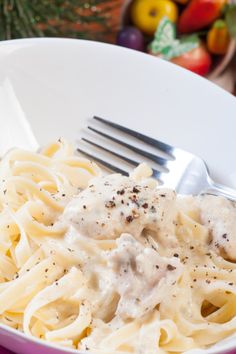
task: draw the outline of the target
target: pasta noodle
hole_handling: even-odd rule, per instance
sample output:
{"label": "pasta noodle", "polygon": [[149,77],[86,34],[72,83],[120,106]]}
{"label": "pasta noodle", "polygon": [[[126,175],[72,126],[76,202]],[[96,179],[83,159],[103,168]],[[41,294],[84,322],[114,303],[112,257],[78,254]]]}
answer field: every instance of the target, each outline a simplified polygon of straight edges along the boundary
{"label": "pasta noodle", "polygon": [[24,333],[61,346],[87,351],[96,354],[122,354],[129,353],[152,354],[165,354],[182,353],[194,348],[206,348],[236,332],[236,209],[234,204],[227,200],[211,196],[183,197],[170,190],[159,188],[151,178],[151,170],[143,163],[128,177],[117,175],[103,175],[96,164],[76,154],[66,141],[60,139],[37,153],[16,149],[10,151],[1,159],[0,167],[0,322]]}

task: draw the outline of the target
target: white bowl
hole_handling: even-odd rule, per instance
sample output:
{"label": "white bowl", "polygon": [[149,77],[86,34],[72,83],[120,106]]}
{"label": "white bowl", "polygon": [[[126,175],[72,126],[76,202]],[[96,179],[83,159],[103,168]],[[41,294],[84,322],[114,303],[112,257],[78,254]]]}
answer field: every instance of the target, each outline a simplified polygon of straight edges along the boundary
{"label": "white bowl", "polygon": [[[186,149],[201,156],[208,163],[213,179],[236,188],[236,141],[235,137],[236,125],[236,98],[204,79],[172,64],[142,53],[114,46],[85,41],[62,39],[28,39],[0,43],[0,147],[1,153],[13,145],[20,145],[24,147],[35,148],[37,144],[24,118],[29,120],[39,144],[43,144],[62,136],[75,142],[78,138],[82,127],[86,126],[86,120],[96,114],[128,126],[164,141]],[[67,350],[53,348],[36,339],[31,339],[4,326],[0,326],[0,343],[19,354],[51,353],[56,354]],[[232,339],[207,351],[198,350],[194,353],[222,353],[236,346],[236,339]],[[25,130],[21,129],[23,123]]]}

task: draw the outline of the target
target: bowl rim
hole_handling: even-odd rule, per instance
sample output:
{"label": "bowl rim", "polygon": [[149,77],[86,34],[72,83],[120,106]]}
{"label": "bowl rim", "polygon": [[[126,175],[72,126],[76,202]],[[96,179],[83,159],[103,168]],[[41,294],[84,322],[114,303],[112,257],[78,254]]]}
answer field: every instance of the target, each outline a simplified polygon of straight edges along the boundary
{"label": "bowl rim", "polygon": [[[5,46],[22,45],[22,47],[25,45],[34,45],[45,43],[66,44],[72,43],[76,45],[80,45],[82,48],[92,46],[95,48],[104,50],[122,52],[131,55],[135,60],[135,57],[140,58],[144,61],[152,61],[158,65],[161,60],[161,65],[171,66],[172,70],[176,70],[184,76],[195,77],[194,81],[195,80],[201,81],[206,84],[203,85],[209,85],[215,90],[221,91],[224,95],[228,95],[235,99],[235,97],[233,94],[225,90],[207,78],[199,75],[171,62],[155,56],[153,56],[147,53],[124,47],[111,43],[107,43],[90,40],[73,38],[55,37],[33,37],[29,38],[12,39],[8,40],[0,41],[0,48]],[[236,45],[236,39],[235,42]]]}

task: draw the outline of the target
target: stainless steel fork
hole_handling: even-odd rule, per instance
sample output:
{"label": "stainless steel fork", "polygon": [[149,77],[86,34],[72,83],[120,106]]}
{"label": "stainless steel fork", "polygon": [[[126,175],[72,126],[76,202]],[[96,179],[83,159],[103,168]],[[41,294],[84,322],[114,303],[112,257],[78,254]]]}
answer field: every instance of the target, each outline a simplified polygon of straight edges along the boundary
{"label": "stainless steel fork", "polygon": [[[184,150],[177,148],[120,125],[96,116],[92,119],[117,131],[124,133],[130,137],[135,138],[142,142],[151,146],[156,149],[156,153],[149,152],[130,143],[125,142],[112,135],[94,127],[88,126],[88,129],[94,133],[119,145],[146,159],[153,161],[158,167],[153,169],[153,177],[157,179],[161,185],[174,189],[181,194],[190,194],[194,195],[201,194],[210,194],[219,195],[227,198],[236,201],[236,190],[227,187],[216,183],[210,178],[206,163],[200,158]],[[90,139],[82,138],[83,141],[120,159],[133,166],[138,166],[143,160],[138,161],[132,158],[105,147]],[[119,168],[118,166],[104,159],[91,154],[78,147],[79,152],[96,161],[112,171],[120,173],[124,175],[128,175],[127,170]]]}

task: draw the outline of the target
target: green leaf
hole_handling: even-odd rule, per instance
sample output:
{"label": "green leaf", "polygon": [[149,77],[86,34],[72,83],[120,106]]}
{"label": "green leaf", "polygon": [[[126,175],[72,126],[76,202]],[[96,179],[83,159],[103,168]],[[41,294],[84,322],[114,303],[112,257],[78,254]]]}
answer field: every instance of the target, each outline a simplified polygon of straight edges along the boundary
{"label": "green leaf", "polygon": [[174,24],[165,16],[161,21],[156,31],[155,36],[153,41],[150,45],[150,49],[153,54],[159,54],[163,59],[170,60],[175,57],[177,57],[199,46],[199,37],[195,34],[182,37],[181,40],[176,39],[176,28]]}
{"label": "green leaf", "polygon": [[174,41],[176,37],[176,29],[174,24],[166,17],[164,17],[158,26],[154,36],[154,40],[152,41],[150,45],[150,49],[153,54],[157,54],[161,52],[165,47],[167,47],[171,46]]}
{"label": "green leaf", "polygon": [[188,35],[181,37],[180,42],[183,43],[196,43],[194,44],[199,45],[200,41],[199,38],[199,34],[197,33],[193,33],[195,34]]}
{"label": "green leaf", "polygon": [[234,38],[236,38],[236,7],[235,3],[234,5],[232,4],[227,7],[225,15],[225,19],[230,35]]}
{"label": "green leaf", "polygon": [[198,43],[194,42],[190,42],[182,43],[179,41],[176,44],[168,48],[169,49],[164,52],[164,51],[161,53],[163,58],[167,60],[171,60],[173,58],[178,57],[185,53],[190,51],[198,47]]}

